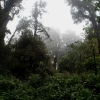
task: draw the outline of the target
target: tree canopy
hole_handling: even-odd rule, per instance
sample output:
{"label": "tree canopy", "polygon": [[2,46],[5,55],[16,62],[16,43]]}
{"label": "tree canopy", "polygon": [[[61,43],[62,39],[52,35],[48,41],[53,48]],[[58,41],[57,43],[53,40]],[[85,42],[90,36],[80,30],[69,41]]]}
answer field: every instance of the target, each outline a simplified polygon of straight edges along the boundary
{"label": "tree canopy", "polygon": [[92,24],[91,25],[94,30],[94,34],[96,34],[96,37],[98,41],[98,49],[100,54],[100,36],[99,32],[100,22],[98,20],[98,15],[95,8],[97,7],[95,6],[96,0],[66,0],[71,7],[71,11],[72,17],[73,18],[75,23],[79,23],[86,19],[88,24]]}
{"label": "tree canopy", "polygon": [[1,0],[0,3],[0,47],[1,49],[4,45],[4,40],[6,32],[7,33],[11,33],[9,29],[8,31],[6,27],[8,23],[10,20],[13,20],[14,16],[19,13],[21,7],[20,2],[23,0]]}

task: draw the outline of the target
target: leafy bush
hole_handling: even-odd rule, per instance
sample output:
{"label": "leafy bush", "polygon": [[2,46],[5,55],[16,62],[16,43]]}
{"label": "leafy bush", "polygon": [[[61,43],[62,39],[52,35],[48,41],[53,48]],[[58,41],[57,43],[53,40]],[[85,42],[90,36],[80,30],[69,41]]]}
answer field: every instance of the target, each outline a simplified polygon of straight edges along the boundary
{"label": "leafy bush", "polygon": [[28,84],[33,87],[36,88],[40,87],[43,83],[43,81],[41,77],[40,78],[39,74],[34,74],[36,75],[32,74],[29,78],[28,80]]}
{"label": "leafy bush", "polygon": [[87,73],[89,74],[85,73],[79,75],[75,74],[69,76],[68,74],[66,77],[66,74],[60,74],[58,73],[53,76],[49,76],[44,79],[39,75],[33,74],[27,79],[29,80],[23,81],[19,80],[13,77],[8,77],[0,76],[0,100],[99,100],[100,98],[100,74],[96,76],[93,74]]}
{"label": "leafy bush", "polygon": [[27,32],[29,31],[25,31],[21,37],[19,39],[13,46],[12,50],[12,54],[11,58],[12,56],[11,62],[13,63],[10,63],[9,70],[11,70],[12,74],[17,77],[20,78],[24,78],[28,77],[31,73],[37,74],[41,74],[42,75],[41,73],[43,72],[45,68],[50,66],[51,65],[51,61],[50,56],[49,56],[47,51],[46,48],[45,44],[43,42],[40,37],[37,36],[37,38],[33,37],[32,33],[29,32],[31,31]]}
{"label": "leafy bush", "polygon": [[[82,64],[82,68],[85,72],[88,71],[92,71],[93,72],[95,70],[94,65],[94,58],[92,57],[88,57],[90,58],[85,59],[83,63]],[[100,68],[100,66],[99,68],[100,64],[100,57],[96,57],[96,64],[98,71]]]}

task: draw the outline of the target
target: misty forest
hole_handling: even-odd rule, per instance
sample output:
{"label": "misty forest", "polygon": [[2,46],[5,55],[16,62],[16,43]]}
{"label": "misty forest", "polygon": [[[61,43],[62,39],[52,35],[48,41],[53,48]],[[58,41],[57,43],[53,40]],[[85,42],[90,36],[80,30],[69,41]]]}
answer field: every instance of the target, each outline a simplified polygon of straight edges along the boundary
{"label": "misty forest", "polygon": [[[29,17],[25,17],[21,15],[24,10],[23,4],[25,0],[0,0],[0,100],[100,100],[100,0],[63,0],[66,5],[70,7],[70,13],[74,23],[77,25],[81,23],[86,23],[83,27],[83,33],[78,35],[74,30],[73,32],[73,27],[69,30],[63,33],[57,28],[45,26],[42,22],[42,18],[45,13],[48,13],[46,8],[47,4],[46,0],[38,0],[34,2]],[[15,19],[15,16],[19,18],[18,24],[13,28],[8,28],[8,24]],[[14,30],[13,32],[10,30]],[[55,6],[56,8],[56,3]]]}

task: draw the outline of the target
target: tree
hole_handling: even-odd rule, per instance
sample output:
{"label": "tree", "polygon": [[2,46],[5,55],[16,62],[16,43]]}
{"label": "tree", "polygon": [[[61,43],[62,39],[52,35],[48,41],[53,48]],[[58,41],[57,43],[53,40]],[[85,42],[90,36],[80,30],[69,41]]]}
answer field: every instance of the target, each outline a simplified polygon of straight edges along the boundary
{"label": "tree", "polygon": [[96,37],[98,41],[98,45],[99,55],[100,53],[100,36],[99,32],[100,22],[98,21],[98,17],[95,10],[96,5],[95,7],[96,0],[65,0],[67,1],[70,6],[71,4],[71,10],[72,18],[73,18],[75,23],[79,23],[86,19],[88,20],[86,21],[90,21],[91,24],[93,29],[94,29],[94,33],[96,34]]}
{"label": "tree", "polygon": [[7,46],[5,46],[4,39],[7,33],[11,33],[10,30],[9,31],[6,27],[9,21],[12,20],[13,20],[14,16],[19,13],[19,11],[21,8],[21,4],[20,4],[22,0],[0,0],[0,64],[1,68],[6,66],[7,63],[5,62],[9,59],[6,58],[9,58],[8,54],[9,56],[9,52],[6,51],[10,51],[10,48]]}
{"label": "tree", "polygon": [[32,23],[32,20],[27,20],[27,18],[22,18],[19,22],[17,26],[16,27],[15,31],[14,32],[10,38],[8,42],[8,45],[10,45],[12,40],[16,33],[16,32],[21,33],[19,32],[25,31],[25,30],[30,28]]}
{"label": "tree", "polygon": [[33,31],[34,28],[34,34],[33,32],[35,38],[38,34],[40,35],[42,33],[46,35],[48,39],[49,37],[49,36],[47,32],[45,27],[43,25],[39,20],[40,16],[42,19],[42,16],[45,11],[45,9],[44,9],[46,5],[46,2],[44,2],[40,0],[40,1],[35,2],[33,6],[32,13],[32,18],[26,19],[28,18],[22,18],[19,22],[14,32],[8,42],[8,46],[10,44],[12,40],[16,33],[21,33],[19,32],[23,31],[27,29],[31,29]]}
{"label": "tree", "polygon": [[90,26],[88,27],[84,27],[83,29],[85,32],[85,39],[89,40],[90,41],[94,38],[96,38],[97,37],[95,33],[94,34],[94,29]]}
{"label": "tree", "polygon": [[49,36],[45,28],[41,22],[40,23],[39,18],[42,18],[43,13],[47,12],[45,10],[46,2],[44,2],[41,0],[40,1],[36,1],[33,7],[32,12],[33,23],[34,33],[34,37],[38,36],[37,35],[37,33],[41,33],[41,32],[47,36],[49,39]]}
{"label": "tree", "polygon": [[[50,34],[50,38],[52,40],[49,40],[49,39],[44,41],[45,44],[46,44],[48,50],[52,55],[53,63],[55,68],[57,67],[56,64],[57,66],[57,61],[61,58],[62,54],[62,49],[64,54],[65,53],[63,49],[64,45],[63,46],[63,42],[61,38],[61,34],[60,34],[59,30],[57,30],[51,27],[49,31],[48,32],[49,36]],[[42,35],[43,39],[43,41],[46,37],[45,36],[43,37]]]}
{"label": "tree", "polygon": [[[89,40],[89,43],[91,47],[92,51],[93,57],[91,57],[85,60],[88,60],[86,62],[90,63],[88,62],[90,61],[91,65],[92,63],[91,69],[94,68],[92,66],[94,66],[95,75],[97,75],[98,71],[97,64],[97,60],[96,57],[97,59],[99,52],[98,54],[97,43],[96,33],[95,35],[94,31],[91,26],[89,27],[87,27],[84,29],[86,34],[86,39]],[[89,65],[90,64],[85,63],[88,65]],[[88,68],[90,66],[86,67]],[[93,58],[93,62],[92,60]],[[91,58],[92,58],[92,59],[91,60]],[[91,63],[91,61],[92,61],[92,62]]]}
{"label": "tree", "polygon": [[75,72],[80,73],[84,71],[84,67],[83,69],[82,65],[85,61],[87,59],[90,57],[94,58],[93,57],[92,46],[90,46],[89,41],[84,40],[86,41],[83,42],[79,41],[71,44],[67,46],[67,50],[66,55],[61,58],[63,59],[60,59],[58,63],[59,67],[57,68],[61,71],[64,71],[65,70],[70,72],[71,73]]}
{"label": "tree", "polygon": [[13,20],[14,16],[14,15],[18,14],[21,7],[20,2],[23,0],[0,0],[0,47],[1,49],[4,45],[4,40],[6,33],[10,33],[10,30],[6,30],[8,29],[6,27],[9,21],[9,20]]}
{"label": "tree", "polygon": [[46,48],[45,44],[43,43],[40,37],[36,38],[33,35],[32,31],[28,30],[24,30],[23,33],[17,42],[13,45],[12,52],[12,62],[10,66],[9,65],[9,70],[11,70],[12,74],[18,77],[19,78],[25,78],[31,74],[31,73],[44,75],[44,74],[47,70],[51,63],[50,58],[50,56],[49,56],[47,51]]}
{"label": "tree", "polygon": [[67,50],[66,55],[65,55],[59,60],[58,65],[58,70],[63,71],[65,70],[71,73],[75,72],[75,65],[77,60],[79,60],[79,52],[80,52],[78,48],[80,44],[81,43],[73,43],[67,46]]}
{"label": "tree", "polygon": [[66,45],[69,45],[75,42],[76,41],[78,41],[82,39],[77,35],[76,34],[74,31],[68,30],[68,31],[62,34],[62,39]]}
{"label": "tree", "polygon": [[44,40],[45,40],[44,42],[46,45],[49,51],[52,55],[52,58],[54,63],[54,67],[57,67],[56,64],[57,66],[57,63],[62,57],[63,56],[66,54],[66,50],[67,46],[68,45],[76,41],[80,40],[80,37],[75,34],[75,32],[71,31],[67,31],[67,32],[62,34],[61,35],[60,30],[52,28],[51,26],[50,29],[48,32],[48,33],[50,36],[51,42],[49,39],[47,40],[44,39],[46,38],[45,36],[41,36],[43,39]]}

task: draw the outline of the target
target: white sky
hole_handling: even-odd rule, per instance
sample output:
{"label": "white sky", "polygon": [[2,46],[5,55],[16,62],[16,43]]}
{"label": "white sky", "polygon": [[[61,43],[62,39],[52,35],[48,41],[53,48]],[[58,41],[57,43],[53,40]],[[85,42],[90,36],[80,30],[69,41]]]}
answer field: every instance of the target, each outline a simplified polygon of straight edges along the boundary
{"label": "white sky", "polygon": [[[78,24],[80,25],[73,24],[73,22],[72,18],[70,14],[70,7],[63,1],[65,0],[45,0],[47,3],[47,8],[46,6],[47,13],[43,15],[42,20],[44,25],[47,26],[51,26],[55,28],[58,28],[61,32],[62,33],[66,32],[67,30],[71,30],[76,32],[76,34],[79,34],[83,32],[82,29],[83,24]],[[24,3],[25,9],[24,13],[23,11],[23,16],[29,16],[31,14],[30,10],[31,12],[32,6],[34,1],[37,1],[35,0],[26,0],[25,5]],[[15,17],[14,21],[9,23],[8,26],[8,28],[12,29],[12,33],[14,30],[14,29],[18,22],[18,18],[16,17]]]}

